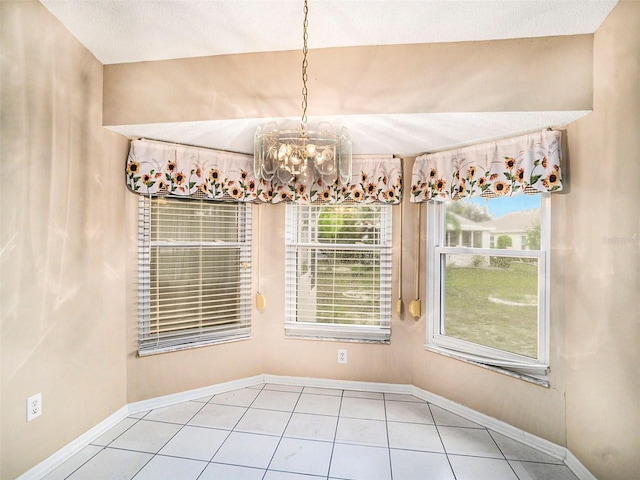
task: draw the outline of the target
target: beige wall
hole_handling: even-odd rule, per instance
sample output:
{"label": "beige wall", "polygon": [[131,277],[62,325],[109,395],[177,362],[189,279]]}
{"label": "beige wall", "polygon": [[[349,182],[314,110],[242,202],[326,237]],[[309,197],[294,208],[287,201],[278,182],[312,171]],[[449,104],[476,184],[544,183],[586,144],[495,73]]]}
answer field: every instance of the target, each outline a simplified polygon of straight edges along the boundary
{"label": "beige wall", "polygon": [[558,225],[557,245],[562,249],[562,264],[567,279],[565,297],[566,326],[565,341],[561,347],[567,366],[567,446],[599,479],[640,479],[640,190],[634,186],[640,179],[640,2],[628,1],[618,5],[595,35],[594,46],[594,113],[568,127],[568,141],[570,160],[571,192],[557,199],[563,210],[563,225]]}
{"label": "beige wall", "polygon": [[[411,329],[415,324],[414,320],[396,316],[395,311],[395,302],[397,287],[397,262],[394,262],[392,279],[393,291],[392,342],[388,345],[284,338],[284,223],[285,205],[266,205],[261,207],[263,212],[263,225],[266,225],[263,235],[264,242],[261,247],[262,266],[261,271],[262,292],[267,296],[268,305],[262,317],[256,321],[263,323],[263,343],[268,346],[265,352],[264,363],[265,373],[280,375],[326,378],[361,381],[411,384],[411,354],[407,346]],[[394,259],[399,253],[399,228],[400,206],[392,206],[394,224],[393,241]],[[346,349],[348,354],[348,364],[337,364],[337,349]]]}
{"label": "beige wall", "polygon": [[[406,347],[415,321],[409,318],[403,319],[394,314],[392,322],[393,340],[392,345],[384,345],[291,339],[284,338],[284,205],[254,205],[254,239],[257,239],[258,214],[262,225],[261,242],[253,247],[260,250],[260,289],[267,301],[267,306],[262,312],[254,309],[252,319],[252,338],[249,340],[144,357],[137,357],[137,324],[135,250],[136,244],[135,220],[137,201],[136,194],[127,192],[127,205],[130,230],[129,234],[128,305],[127,323],[128,339],[128,402],[137,401],[264,373],[280,375],[395,383],[411,383],[411,352]],[[394,257],[399,250],[399,206],[394,206]],[[337,365],[337,352],[339,348],[347,348],[349,361],[347,365]],[[254,291],[258,291],[258,278],[254,275]],[[397,282],[395,264],[393,284],[395,292]],[[255,250],[254,260],[259,254]]]}
{"label": "beige wall", "polygon": [[128,249],[127,256],[127,307],[126,311],[127,331],[126,349],[127,367],[127,402],[133,402],[253,376],[264,373],[262,360],[264,351],[263,337],[259,314],[254,310],[252,321],[252,339],[161,354],[139,357],[137,353],[138,344],[137,285],[137,234],[138,195],[127,190],[125,194],[126,198],[126,208]]}
{"label": "beige wall", "polygon": [[[1,2],[2,60],[2,186],[0,190],[2,210],[1,299],[1,399],[0,430],[2,451],[0,478],[12,480],[124,406],[126,399],[125,326],[125,243],[124,190],[122,167],[127,145],[126,140],[102,128],[102,65],[68,33],[39,2]],[[30,423],[26,423],[26,398],[41,391],[44,414]]]}
{"label": "beige wall", "polygon": [[[590,110],[592,98],[592,35],[494,41],[320,49],[309,52],[313,72],[308,76],[314,115],[335,114],[347,115],[392,113],[540,111]],[[297,117],[299,113],[299,50],[121,64],[105,66],[104,125],[126,125],[165,122],[272,117]]]}
{"label": "beige wall", "polygon": [[551,388],[545,389],[480,368],[424,351],[421,337],[415,339],[414,384],[495,417],[568,448],[599,479],[630,480],[640,478],[640,401],[640,190],[631,186],[640,179],[640,2],[626,1],[619,4],[594,36],[594,88],[593,113],[568,127],[566,135],[567,173],[569,187],[565,193],[552,196]]}
{"label": "beige wall", "polygon": [[[127,332],[126,347],[127,375],[127,402],[133,402],[208,386],[233,380],[250,377],[264,373],[263,358],[266,346],[263,341],[263,316],[254,309],[252,320],[252,339],[161,354],[139,357],[137,353],[138,342],[137,287],[137,234],[138,195],[127,190],[125,194],[127,229],[127,254],[126,313]],[[257,213],[254,209],[254,226],[257,224]],[[254,239],[258,229],[254,228]],[[257,254],[254,250],[254,259]]]}
{"label": "beige wall", "polygon": [[[561,361],[556,358],[552,389],[546,389],[424,352],[424,319],[417,321],[406,314],[392,316],[392,345],[377,345],[291,339],[284,338],[284,241],[284,206],[263,206],[263,242],[260,247],[263,261],[262,288],[269,304],[265,312],[254,312],[253,339],[249,342],[142,359],[135,356],[135,310],[130,308],[128,318],[128,400],[134,401],[239,376],[241,372],[252,371],[278,374],[398,383],[415,383],[564,445],[564,379]],[[320,75],[313,78],[314,104],[318,113],[339,111],[342,115],[375,112],[454,111],[520,111],[590,109],[592,97],[592,35],[455,44],[419,45],[313,50],[313,61]],[[296,75],[286,69],[297,65],[295,51],[174,60],[105,66],[104,124],[108,125],[186,121],[296,114]],[[405,199],[404,280],[405,309],[414,297],[415,234],[418,207]],[[207,372],[190,373],[190,366],[209,358],[214,366]],[[337,348],[348,348],[349,364],[337,365]],[[400,250],[398,222],[400,206],[395,206],[395,254]],[[128,292],[135,295],[135,270],[128,280]],[[506,414],[504,406],[515,401],[524,405]],[[405,184],[410,184],[411,159],[406,159]],[[322,72],[332,72],[335,67],[341,71],[338,84],[334,75],[323,76]],[[130,232],[130,250],[135,248],[135,232]],[[469,397],[467,385],[474,385],[474,395]],[[394,287],[397,283],[397,265],[394,265]],[[424,277],[420,294],[424,296]],[[359,85],[355,90],[344,85]]]}
{"label": "beige wall", "polygon": [[[555,294],[551,296],[550,388],[543,387],[461,361],[424,350],[426,324],[424,315],[420,321],[419,334],[414,337],[411,347],[414,354],[413,383],[422,388],[510,424],[560,445],[565,445],[565,369],[560,348],[564,318],[558,314],[557,304],[562,301]],[[558,232],[552,225],[552,242],[551,289],[561,287],[554,264],[555,254],[554,241]],[[552,199],[552,217],[555,222],[559,218],[556,214]],[[425,259],[423,240],[421,259]],[[423,275],[422,286],[428,280]]]}

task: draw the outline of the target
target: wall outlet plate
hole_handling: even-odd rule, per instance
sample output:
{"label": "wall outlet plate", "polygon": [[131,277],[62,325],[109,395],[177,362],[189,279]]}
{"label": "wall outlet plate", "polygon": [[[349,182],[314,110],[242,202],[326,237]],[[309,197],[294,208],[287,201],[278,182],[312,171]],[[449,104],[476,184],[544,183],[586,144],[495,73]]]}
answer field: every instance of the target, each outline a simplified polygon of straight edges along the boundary
{"label": "wall outlet plate", "polygon": [[39,393],[28,398],[26,406],[27,412],[27,423],[34,419],[38,417],[42,414],[42,395],[43,394]]}
{"label": "wall outlet plate", "polygon": [[345,349],[339,349],[338,352],[338,363],[341,364],[347,364],[347,350]]}

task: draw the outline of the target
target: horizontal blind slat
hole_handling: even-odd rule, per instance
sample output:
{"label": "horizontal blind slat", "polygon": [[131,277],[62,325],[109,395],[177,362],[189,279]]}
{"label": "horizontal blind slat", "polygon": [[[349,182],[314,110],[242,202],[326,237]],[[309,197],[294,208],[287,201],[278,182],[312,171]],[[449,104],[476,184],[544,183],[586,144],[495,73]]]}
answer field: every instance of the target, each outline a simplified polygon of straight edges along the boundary
{"label": "horizontal blind slat", "polygon": [[249,337],[250,333],[251,233],[251,211],[249,205],[162,198],[152,199],[141,197],[139,212],[139,353],[144,354]]}
{"label": "horizontal blind slat", "polygon": [[325,334],[340,336],[339,329],[348,327],[380,327],[384,332],[389,330],[391,311],[391,206],[381,205],[331,205],[287,205],[285,240],[285,317],[288,324],[323,325]]}

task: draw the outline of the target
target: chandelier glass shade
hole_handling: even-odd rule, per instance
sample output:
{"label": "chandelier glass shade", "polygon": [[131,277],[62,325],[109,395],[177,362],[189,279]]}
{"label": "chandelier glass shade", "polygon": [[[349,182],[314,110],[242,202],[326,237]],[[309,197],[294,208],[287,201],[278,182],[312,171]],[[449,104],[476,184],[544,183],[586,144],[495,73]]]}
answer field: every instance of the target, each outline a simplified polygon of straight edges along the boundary
{"label": "chandelier glass shade", "polygon": [[274,179],[284,184],[295,182],[309,184],[321,177],[325,183],[347,183],[351,176],[352,149],[350,136],[347,128],[335,126],[328,122],[320,122],[315,125],[294,121],[280,128],[274,121],[258,127],[255,134],[254,171],[257,178],[270,181]]}
{"label": "chandelier glass shade", "polygon": [[347,128],[335,126],[328,122],[320,122],[316,124],[308,124],[306,115],[307,105],[307,79],[308,1],[304,0],[302,80],[303,111],[301,121],[288,123],[280,128],[273,121],[257,128],[254,139],[254,171],[256,178],[270,181],[275,180],[283,184],[298,183],[311,184],[321,178],[326,183],[347,183],[351,178],[352,148],[351,138]]}

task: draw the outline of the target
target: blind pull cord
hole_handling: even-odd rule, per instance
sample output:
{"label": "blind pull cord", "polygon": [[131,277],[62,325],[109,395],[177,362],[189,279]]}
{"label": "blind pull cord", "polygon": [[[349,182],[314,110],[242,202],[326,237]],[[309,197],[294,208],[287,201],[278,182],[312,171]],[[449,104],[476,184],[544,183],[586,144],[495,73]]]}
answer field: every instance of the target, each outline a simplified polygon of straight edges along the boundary
{"label": "blind pull cord", "polygon": [[420,246],[421,230],[421,202],[418,205],[418,219],[417,238],[417,242],[415,250],[417,254],[417,257],[415,273],[415,300],[412,301],[409,306],[409,313],[413,316],[417,318],[421,317],[421,310],[420,289],[419,281],[420,275],[420,267],[421,263],[420,260],[421,256],[420,254],[421,250]]}
{"label": "blind pull cord", "polygon": [[266,298],[261,292],[260,260],[261,238],[261,206],[259,203],[257,207],[258,211],[258,217],[257,226],[258,230],[257,237],[257,252],[256,259],[257,263],[256,268],[257,280],[256,305],[256,309],[261,311],[265,309],[266,305]]}
{"label": "blind pull cord", "polygon": [[400,204],[400,220],[399,249],[398,278],[398,298],[396,306],[396,312],[400,317],[403,311],[402,288],[402,275],[403,253],[403,244],[402,240],[403,236],[403,202],[401,199]]}

